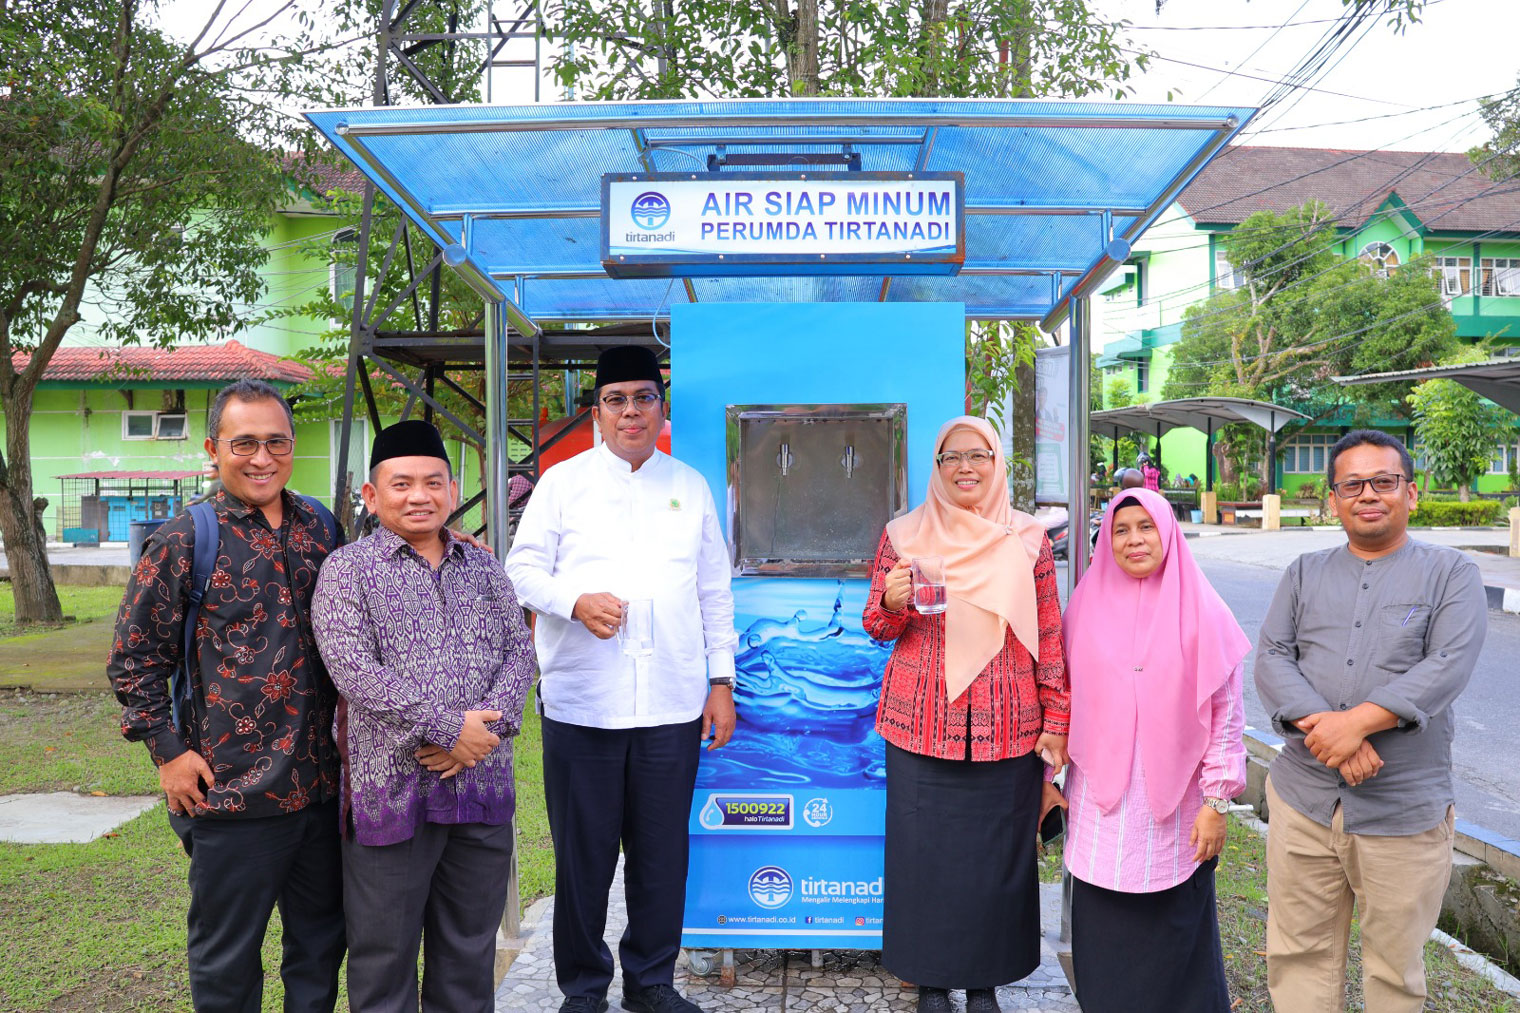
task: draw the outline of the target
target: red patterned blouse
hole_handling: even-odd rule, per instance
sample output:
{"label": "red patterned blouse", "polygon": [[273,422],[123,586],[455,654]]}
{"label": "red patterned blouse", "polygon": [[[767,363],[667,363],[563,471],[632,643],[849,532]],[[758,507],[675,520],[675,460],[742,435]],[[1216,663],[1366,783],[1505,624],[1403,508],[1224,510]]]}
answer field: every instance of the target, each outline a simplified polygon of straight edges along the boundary
{"label": "red patterned blouse", "polygon": [[1004,646],[957,701],[947,703],[944,672],[945,615],[922,616],[910,608],[891,613],[881,605],[886,576],[900,558],[884,533],[873,565],[871,586],[863,616],[864,630],[875,639],[897,642],[885,670],[876,727],[885,740],[906,751],[944,759],[964,759],[968,757],[967,738],[969,729],[971,760],[984,761],[1007,759],[1029,753],[1042,732],[1065,736],[1069,730],[1070,697],[1062,643],[1061,615],[1054,561],[1047,539],[1034,568],[1040,643],[1038,664],[1009,629]]}

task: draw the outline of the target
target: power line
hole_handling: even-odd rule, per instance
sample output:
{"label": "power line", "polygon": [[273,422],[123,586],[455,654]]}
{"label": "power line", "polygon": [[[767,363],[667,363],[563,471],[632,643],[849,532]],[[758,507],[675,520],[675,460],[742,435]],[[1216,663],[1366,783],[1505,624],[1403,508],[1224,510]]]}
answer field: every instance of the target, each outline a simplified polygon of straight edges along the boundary
{"label": "power line", "polygon": [[[1221,73],[1229,73],[1223,69],[1144,51],[1121,46],[1116,49],[1136,55],[1143,55],[1150,59],[1176,64],[1193,68]],[[1293,85],[1297,88],[1304,88],[1326,95],[1385,105],[1399,106],[1404,104],[1387,100],[1355,95],[1304,85]],[[1276,85],[1281,85],[1289,83],[1283,79],[1270,78],[1241,71],[1236,71],[1235,76]]]}
{"label": "power line", "polygon": [[[1457,208],[1481,197],[1495,195],[1489,192],[1501,186],[1505,188],[1500,193],[1514,192],[1520,189],[1520,183],[1513,181],[1493,183],[1483,191],[1457,203],[1433,220],[1437,220]],[[1322,271],[1296,280],[1273,294],[1273,298],[1325,275],[1342,268],[1350,261],[1341,260]],[[1520,217],[1500,226],[1478,234],[1464,242],[1471,243],[1478,243],[1494,235],[1512,230],[1514,226],[1520,225]],[[1194,323],[1220,315],[1238,313],[1240,308],[1231,306],[1217,309],[1194,315],[1191,319]],[[1278,305],[1293,306],[1315,296],[1325,293],[1307,293],[1290,301]],[[1206,360],[1196,361],[1190,364],[1204,366],[1236,362],[1233,357],[1227,360]],[[1409,265],[1405,265],[1405,269],[1410,269],[1423,260],[1444,254],[1430,253],[1411,261]],[[1337,240],[1292,263],[1299,263],[1320,252],[1324,252],[1341,240]],[[1362,280],[1358,278],[1341,284],[1329,291],[1334,291],[1358,283]],[[1254,361],[1262,356],[1246,357],[1240,361]],[[1443,297],[1432,305],[1444,305],[1447,300]],[[1285,249],[1289,244],[1284,244],[1277,249]],[[1447,185],[1460,177],[1456,177],[1443,186]],[[1122,333],[1116,329],[1113,333]],[[1313,345],[1300,347],[1318,347]],[[1474,169],[1480,167],[1475,164]],[[1286,265],[1282,270],[1291,265]],[[1382,321],[1386,323],[1391,321]]]}
{"label": "power line", "polygon": [[[1274,31],[1265,39],[1249,54],[1239,62],[1238,66],[1243,66],[1253,58],[1287,27],[1287,21]],[[1229,71],[1200,95],[1197,101],[1202,102],[1204,98],[1226,81],[1238,73],[1238,67]],[[1299,7],[1290,16],[1289,21],[1303,11],[1311,0],[1303,0]]]}
{"label": "power line", "polygon": [[[1337,22],[1340,18],[1326,18],[1324,19],[1312,19],[1296,22],[1290,21],[1282,25],[1211,25],[1189,26],[1129,25],[1127,30],[1136,31],[1174,31],[1183,32],[1206,31],[1261,30],[1331,23]],[[1424,7],[1428,8],[1444,2],[1446,0],[1426,0]]]}
{"label": "power line", "polygon": [[[1486,96],[1475,96],[1470,98],[1383,114],[1379,114],[1347,120],[1333,121],[1295,126],[1265,128],[1253,131],[1253,136],[1265,133],[1306,130],[1334,126],[1359,124],[1384,119],[1414,115],[1479,101]],[[1465,115],[1478,115],[1477,109]],[[1438,124],[1426,129],[1435,129]]]}
{"label": "power line", "polygon": [[[1356,228],[1359,233],[1382,219],[1396,217],[1408,212],[1414,212],[1428,205],[1445,206],[1445,210],[1429,221],[1435,221],[1474,201],[1520,190],[1520,184],[1513,181],[1496,181],[1470,197],[1454,201],[1433,199],[1437,192],[1482,167],[1483,163],[1476,163],[1467,172],[1453,177],[1421,200],[1372,214]],[[1289,262],[1257,275],[1258,279],[1266,279],[1298,265],[1347,241],[1347,237],[1338,237]],[[1338,213],[1337,218],[1329,219],[1294,240],[1282,244],[1256,260],[1256,264],[1335,225],[1344,216]],[[1183,296],[1211,287],[1213,282],[1206,281],[1153,296],[1150,302],[1157,303]],[[1278,293],[1290,291],[1338,268],[1338,263],[1322,271],[1298,279],[1286,286]],[[1298,226],[1286,225],[1261,227],[1260,231],[1294,232]],[[1169,253],[1202,248],[1212,244],[1201,243],[1164,251]],[[1349,209],[1354,211],[1383,190],[1378,190]],[[1247,268],[1250,264],[1232,265],[1232,267]],[[1243,230],[1237,229],[1231,234],[1238,234]],[[1484,235],[1504,230],[1496,229]],[[1481,241],[1481,235],[1472,241]],[[1115,328],[1114,333],[1124,333]]]}

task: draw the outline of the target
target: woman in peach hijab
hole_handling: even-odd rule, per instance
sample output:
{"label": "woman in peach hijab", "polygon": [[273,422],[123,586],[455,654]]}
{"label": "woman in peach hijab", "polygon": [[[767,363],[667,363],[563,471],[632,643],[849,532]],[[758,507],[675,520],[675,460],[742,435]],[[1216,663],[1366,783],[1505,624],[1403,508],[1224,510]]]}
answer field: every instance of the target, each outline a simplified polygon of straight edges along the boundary
{"label": "woman in peach hijab", "polygon": [[[934,467],[925,503],[888,524],[876,556],[862,624],[871,637],[896,643],[885,670],[876,727],[887,743],[883,966],[919,987],[918,1010],[949,1013],[948,989],[966,989],[968,1013],[996,1012],[995,987],[1027,976],[1039,963],[1039,902],[1034,849],[1039,818],[1055,790],[1044,779],[1064,765],[1069,709],[1057,584],[1051,550],[1042,528],[1032,517],[1010,508],[1001,444],[987,421],[963,415],[944,424],[936,439]],[[941,614],[924,614],[912,603],[911,560],[931,556],[943,557],[946,606]]]}

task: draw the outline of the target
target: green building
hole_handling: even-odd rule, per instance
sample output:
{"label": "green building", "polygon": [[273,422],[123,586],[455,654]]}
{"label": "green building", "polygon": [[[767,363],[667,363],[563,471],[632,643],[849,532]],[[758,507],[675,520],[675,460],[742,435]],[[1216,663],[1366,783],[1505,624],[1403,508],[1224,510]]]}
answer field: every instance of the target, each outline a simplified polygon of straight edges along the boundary
{"label": "green building", "polygon": [[[1105,384],[1120,377],[1139,401],[1159,401],[1187,308],[1237,284],[1220,238],[1260,210],[1282,213],[1315,199],[1329,205],[1337,217],[1333,250],[1343,257],[1364,259],[1372,269],[1394,270],[1423,256],[1440,274],[1442,295],[1462,337],[1520,343],[1520,191],[1493,183],[1464,154],[1235,146],[1210,163],[1142,238],[1100,298],[1094,300],[1093,343]],[[1349,426],[1331,424],[1302,431],[1287,443],[1277,466],[1278,486],[1288,492],[1324,473],[1326,451]],[[1161,439],[1161,457],[1171,475],[1205,474],[1205,434],[1176,429]],[[1507,489],[1516,446],[1496,446],[1489,473],[1477,482],[1480,492]],[[1413,446],[1413,433],[1406,419],[1386,419],[1381,425]]]}
{"label": "green building", "polygon": [[[299,306],[325,291],[352,292],[352,271],[321,250],[357,240],[310,192],[300,192],[274,217],[264,240],[270,254],[262,269],[266,287],[259,303],[245,308],[244,318],[258,321],[218,340],[167,348],[110,346],[100,338],[87,318],[75,326],[49,364],[34,396],[31,435],[34,495],[49,500],[42,519],[49,539],[79,541],[95,530],[103,540],[123,540],[127,521],[168,515],[196,490],[206,457],[203,445],[210,401],[218,389],[239,378],[265,379],[285,391],[312,378],[302,354],[340,322],[301,316],[269,316],[270,311]],[[338,459],[340,420],[305,421],[298,416],[292,488],[330,504],[342,463]],[[357,485],[362,482],[372,435],[367,419],[355,420],[347,468]],[[363,189],[359,173],[321,166],[316,188],[322,192]],[[479,471],[462,444],[452,444],[463,490]]]}

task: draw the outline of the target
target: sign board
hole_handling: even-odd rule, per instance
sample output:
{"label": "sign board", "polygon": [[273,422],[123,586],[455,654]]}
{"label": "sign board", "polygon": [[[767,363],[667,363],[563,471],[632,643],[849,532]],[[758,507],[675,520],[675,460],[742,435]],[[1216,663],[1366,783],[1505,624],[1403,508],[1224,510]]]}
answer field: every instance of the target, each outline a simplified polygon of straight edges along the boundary
{"label": "sign board", "polygon": [[964,261],[964,181],[962,173],[815,172],[795,173],[719,173],[606,174],[602,177],[601,260],[608,274],[615,278],[685,276],[701,277],[818,274],[955,274]]}
{"label": "sign board", "polygon": [[1035,365],[1035,493],[1037,503],[1067,504],[1070,486],[1069,459],[1067,454],[1070,357],[1070,346],[1037,349]]}

